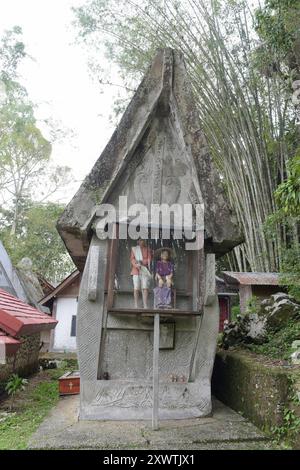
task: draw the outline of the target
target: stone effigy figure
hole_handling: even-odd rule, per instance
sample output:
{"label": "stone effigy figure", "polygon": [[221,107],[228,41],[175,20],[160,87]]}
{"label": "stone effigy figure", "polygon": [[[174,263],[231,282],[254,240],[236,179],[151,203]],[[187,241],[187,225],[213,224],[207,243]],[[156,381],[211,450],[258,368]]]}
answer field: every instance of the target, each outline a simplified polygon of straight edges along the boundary
{"label": "stone effigy figure", "polygon": [[155,281],[157,282],[157,286],[154,289],[154,308],[171,308],[171,289],[173,284],[174,268],[174,263],[171,259],[172,250],[168,248],[162,248],[155,254],[160,255],[160,259],[157,261],[155,269]]}
{"label": "stone effigy figure", "polygon": [[139,299],[139,292],[142,291],[143,305],[144,309],[148,307],[148,303],[149,289],[151,285],[152,277],[150,270],[150,266],[152,258],[152,254],[150,249],[147,245],[147,240],[139,239],[136,246],[131,248],[131,254],[130,259],[132,268],[131,270],[131,274],[133,282],[134,294],[134,302],[135,308],[139,307],[138,303]]}

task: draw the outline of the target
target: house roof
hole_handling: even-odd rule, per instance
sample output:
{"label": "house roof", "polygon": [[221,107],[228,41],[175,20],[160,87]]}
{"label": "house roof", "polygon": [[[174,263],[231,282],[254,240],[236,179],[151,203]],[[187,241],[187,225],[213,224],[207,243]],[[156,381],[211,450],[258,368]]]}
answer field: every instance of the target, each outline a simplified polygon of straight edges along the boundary
{"label": "house roof", "polygon": [[21,344],[21,341],[12,337],[6,333],[4,331],[0,330],[0,365],[3,358],[5,361],[5,357],[10,356],[15,354],[19,348]]}
{"label": "house roof", "polygon": [[25,334],[28,335],[45,330],[53,329],[56,325],[57,321],[33,307],[18,299],[4,290],[0,288],[0,328],[6,333],[12,336],[17,337]]}
{"label": "house roof", "polygon": [[40,284],[43,291],[44,295],[47,295],[55,289],[55,287],[49,282],[40,274],[37,275]]}
{"label": "house roof", "polygon": [[76,280],[80,276],[80,272],[77,270],[72,273],[60,283],[57,287],[53,289],[53,291],[49,293],[39,301],[39,305],[44,305],[51,299],[55,297],[66,288]]}
{"label": "house roof", "polygon": [[[131,166],[135,158],[142,162],[141,153],[145,152],[148,144],[147,139],[155,121],[161,124],[168,120],[182,140],[182,144],[186,150],[186,154],[180,156],[182,165],[185,157],[189,159],[189,163],[193,176],[193,180],[197,186],[205,207],[204,215],[205,227],[212,252],[223,254],[229,251],[242,242],[243,238],[239,231],[236,217],[229,205],[222,187],[220,179],[209,154],[207,141],[202,130],[196,103],[181,53],[171,49],[163,49],[158,52],[126,110],[119,124],[101,155],[58,221],[57,228],[74,262],[79,269],[83,270],[89,247],[92,231],[92,225],[97,205],[108,201],[114,190],[118,191],[119,183],[127,170],[131,173]],[[191,196],[194,201],[199,199],[196,193]]]}
{"label": "house roof", "polygon": [[218,276],[216,276],[216,286],[217,294],[221,296],[224,295],[238,295],[238,285],[236,284],[226,282],[222,277]]}
{"label": "house roof", "polygon": [[230,283],[238,283],[241,285],[268,285],[279,286],[279,274],[272,272],[237,272],[223,271],[226,280]]}

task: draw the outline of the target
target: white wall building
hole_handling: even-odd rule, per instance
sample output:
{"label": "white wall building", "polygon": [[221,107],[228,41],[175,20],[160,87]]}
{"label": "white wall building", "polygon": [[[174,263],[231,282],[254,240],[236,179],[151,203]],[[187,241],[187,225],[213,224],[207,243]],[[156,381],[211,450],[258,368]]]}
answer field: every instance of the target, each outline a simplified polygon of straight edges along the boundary
{"label": "white wall building", "polygon": [[80,275],[79,271],[75,271],[68,277],[48,295],[43,298],[39,304],[49,307],[52,313],[52,317],[58,321],[55,331],[51,332],[49,337],[41,337],[44,344],[42,351],[71,352],[76,352],[76,322],[78,295],[80,283]]}

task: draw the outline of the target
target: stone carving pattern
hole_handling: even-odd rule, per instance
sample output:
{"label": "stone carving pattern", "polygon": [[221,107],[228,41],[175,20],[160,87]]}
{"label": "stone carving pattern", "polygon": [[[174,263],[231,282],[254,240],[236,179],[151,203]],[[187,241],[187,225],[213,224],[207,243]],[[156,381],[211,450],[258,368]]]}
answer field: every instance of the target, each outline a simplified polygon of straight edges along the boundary
{"label": "stone carving pattern", "polygon": [[153,176],[151,176],[153,172],[152,168],[153,164],[153,158],[152,149],[150,149],[146,155],[146,156],[140,165],[138,166],[134,175],[134,180],[133,185],[134,189],[135,201],[143,204],[147,206],[149,202],[149,196],[152,192],[152,180]]}
{"label": "stone carving pattern", "polygon": [[[128,408],[152,408],[153,399],[152,386],[128,384],[121,384],[113,388],[102,387],[97,393],[95,399],[92,404],[92,406],[96,406]],[[207,406],[207,402],[190,387],[189,384],[172,385],[160,384],[159,408],[175,409],[179,408],[181,409],[195,407],[202,409]],[[172,392],[170,394],[170,388],[172,388]]]}
{"label": "stone carving pattern", "polygon": [[161,204],[162,188],[162,175],[163,165],[165,141],[164,137],[159,136],[157,142],[154,162],[152,186],[152,204]]}
{"label": "stone carving pattern", "polygon": [[[153,331],[135,330],[114,330],[108,329],[107,338],[105,344],[103,359],[104,368],[109,374],[112,379],[121,379],[123,380],[137,378],[152,379],[153,334]],[[160,376],[162,380],[168,380],[171,374],[188,376],[191,354],[191,348],[194,332],[180,332],[176,331],[175,340],[175,350],[160,350],[159,360]]]}
{"label": "stone carving pattern", "polygon": [[[97,302],[92,302],[88,301],[88,277],[90,258],[92,252],[90,249],[82,280],[78,306],[77,323],[77,340],[78,354],[81,378],[91,380],[97,378],[97,364],[99,353],[102,318],[102,314],[104,295],[103,290],[99,290]],[[91,246],[98,245],[100,252],[99,256],[101,261],[99,264],[101,268],[99,275],[99,284],[104,283],[104,279],[106,268],[106,241],[101,242],[97,239],[93,239]]]}

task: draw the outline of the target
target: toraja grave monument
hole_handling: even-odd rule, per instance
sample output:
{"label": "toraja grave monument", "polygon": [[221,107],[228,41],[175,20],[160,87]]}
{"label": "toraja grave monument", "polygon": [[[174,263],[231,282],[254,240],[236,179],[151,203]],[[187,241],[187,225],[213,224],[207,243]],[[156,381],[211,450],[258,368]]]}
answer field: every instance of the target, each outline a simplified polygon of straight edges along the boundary
{"label": "toraja grave monument", "polygon": [[[179,419],[205,416],[211,412],[211,379],[216,347],[219,319],[218,301],[215,290],[215,257],[227,253],[242,241],[234,216],[228,205],[217,173],[214,168],[200,124],[195,103],[182,56],[177,51],[166,49],[158,52],[104,151],[59,220],[58,229],[75,264],[83,272],[77,314],[77,340],[81,386],[80,397],[80,419],[131,420],[151,418],[155,429],[159,419]],[[176,205],[184,211],[187,206],[194,208],[190,226],[197,248],[189,249],[191,242],[185,234],[178,235],[178,224],[173,219],[169,222],[163,217],[156,223],[139,223],[140,237],[130,237],[130,224],[133,220],[130,211],[124,216],[124,208],[120,209],[120,195],[129,208],[136,203],[150,211],[153,205]],[[104,215],[99,208],[104,202],[116,208],[116,219],[104,237],[99,235],[97,228]],[[202,207],[204,216],[201,225],[196,223],[196,206]],[[165,227],[171,232],[169,238],[162,235]]]}

